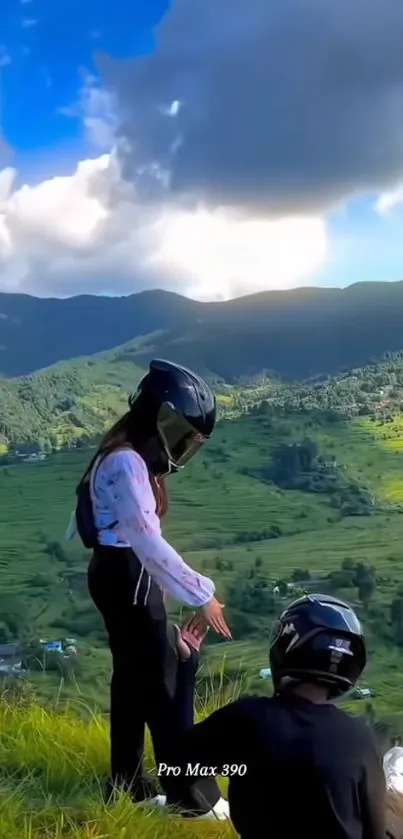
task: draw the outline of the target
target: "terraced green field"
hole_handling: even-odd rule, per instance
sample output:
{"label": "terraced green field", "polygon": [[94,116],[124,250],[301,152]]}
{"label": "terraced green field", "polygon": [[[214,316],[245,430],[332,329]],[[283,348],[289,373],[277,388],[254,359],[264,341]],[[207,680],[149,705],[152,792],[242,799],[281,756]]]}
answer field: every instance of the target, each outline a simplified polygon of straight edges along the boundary
{"label": "terraced green field", "polygon": [[[225,558],[232,557],[237,564],[249,564],[255,554],[263,556],[268,570],[276,574],[283,568],[309,558],[313,567],[326,568],[350,547],[358,551],[373,547],[373,529],[378,543],[387,551],[390,542],[393,551],[394,531],[400,527],[400,518],[347,519],[337,525],[329,524],[329,499],[325,496],[285,490],[239,473],[239,468],[259,466],[266,459],[269,463],[271,447],[282,437],[278,430],[266,429],[262,420],[249,418],[235,422],[224,422],[218,429],[214,442],[180,474],[170,479],[171,504],[165,532],[176,546],[197,564],[213,558],[218,552]],[[43,573],[60,582],[60,574],[63,566],[43,551],[47,541],[61,542],[70,562],[84,568],[85,558],[79,542],[63,543],[63,538],[75,500],[74,489],[92,453],[78,452],[53,455],[40,464],[26,463],[0,468],[0,546],[0,586],[3,591],[12,588],[21,589],[34,574]],[[354,432],[351,439],[338,439],[332,428],[332,433],[314,432],[325,449],[329,439],[345,457],[350,473],[360,472],[357,463],[350,463],[350,451],[358,451]],[[269,530],[272,525],[280,526],[283,538],[248,543],[248,535]],[[289,425],[296,440],[300,439],[308,430],[290,420]],[[290,439],[287,424],[282,423],[286,439]],[[245,544],[232,544],[239,538],[245,538]],[[374,489],[379,489],[375,474]]]}
{"label": "terraced green field", "polygon": [[[397,589],[403,583],[402,512],[399,506],[382,505],[386,501],[401,501],[399,494],[389,492],[393,482],[397,485],[403,470],[403,449],[399,444],[403,430],[402,420],[383,426],[362,420],[324,424],[299,415],[268,422],[260,417],[221,422],[213,441],[181,474],[170,479],[171,507],[165,526],[166,535],[193,566],[212,576],[222,597],[238,575],[246,577],[258,558],[262,575],[272,580],[288,578],[295,569],[309,569],[315,579],[339,568],[345,557],[372,564],[384,579],[376,594],[376,605],[386,613]],[[38,633],[52,637],[71,634],[79,639],[80,655],[79,685],[87,700],[96,696],[106,703],[108,654],[91,625],[93,609],[84,590],[87,557],[79,542],[65,543],[63,537],[74,503],[74,489],[91,453],[79,451],[54,455],[39,464],[26,463],[0,468],[0,593],[14,592],[27,603]],[[270,452],[280,442],[300,441],[308,437],[315,439],[323,455],[334,455],[346,476],[356,480],[381,502],[381,509],[372,516],[336,519],[328,495],[280,489],[273,484],[241,473],[270,462]],[[402,685],[403,657],[398,649],[380,648],[376,641],[367,678],[378,689],[380,706],[392,713],[400,711]],[[205,667],[216,673],[222,669],[224,653],[231,672],[247,673],[254,687],[258,686],[257,671],[267,663],[266,642],[236,638],[231,645],[217,644],[210,648]],[[45,692],[58,690],[59,676],[35,676]],[[281,535],[277,538],[262,538],[275,525]],[[68,691],[72,696],[78,688],[69,684]],[[55,555],[52,543],[60,545]]]}

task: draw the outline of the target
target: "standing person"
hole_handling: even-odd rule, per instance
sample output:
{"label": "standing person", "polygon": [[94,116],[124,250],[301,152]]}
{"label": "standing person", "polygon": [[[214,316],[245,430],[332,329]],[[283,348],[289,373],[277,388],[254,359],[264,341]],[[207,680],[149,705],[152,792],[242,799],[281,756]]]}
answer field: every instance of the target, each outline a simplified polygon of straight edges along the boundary
{"label": "standing person", "polygon": [[[163,591],[180,602],[201,610],[196,623],[206,624],[225,637],[231,637],[212,581],[190,568],[161,534],[160,517],[166,513],[168,501],[163,477],[184,466],[213,432],[216,420],[215,398],[206,383],[191,371],[166,361],[152,361],[148,373],[140,383],[137,393],[129,401],[129,410],[106,435],[77,490],[76,526],[86,547],[94,547],[88,573],[89,592],[105,623],[113,662],[110,714],[111,738],[111,786],[127,789],[135,802],[153,798],[156,791],[143,766],[145,723],[150,728],[156,760],[163,762],[168,738],[177,738],[186,722],[181,723],[177,697],[178,669],[183,663],[178,656],[177,641],[183,652],[183,642],[174,628],[168,627]],[[191,779],[179,802],[176,795],[176,778],[161,779],[170,803],[176,803],[190,813],[218,818],[227,816],[227,803],[222,799],[215,778]]]}
{"label": "standing person", "polygon": [[353,610],[346,604],[332,597],[317,594],[300,598],[284,611],[277,624],[270,649],[270,659],[274,688],[274,697],[249,697],[231,703],[185,733],[170,761],[181,767],[183,779],[188,764],[206,766],[215,773],[229,776],[229,800],[231,820],[242,839],[260,839],[264,823],[264,834],[285,839],[306,836],[310,839],[384,839],[386,798],[385,778],[374,732],[362,718],[351,716],[334,705],[334,700],[351,690],[363,671],[366,661],[365,642],[360,624]]}

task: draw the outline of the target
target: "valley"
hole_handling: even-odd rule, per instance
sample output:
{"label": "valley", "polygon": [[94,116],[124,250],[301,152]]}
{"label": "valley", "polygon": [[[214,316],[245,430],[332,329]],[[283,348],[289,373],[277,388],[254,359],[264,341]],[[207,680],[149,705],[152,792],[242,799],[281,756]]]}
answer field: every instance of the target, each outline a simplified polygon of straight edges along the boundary
{"label": "valley", "polygon": [[[206,649],[200,681],[201,696],[209,683],[231,692],[236,687],[264,691],[268,685],[259,678],[259,670],[266,665],[271,626],[279,607],[298,591],[329,588],[357,605],[371,634],[372,656],[364,684],[375,693],[374,712],[400,726],[403,655],[398,630],[391,619],[391,606],[403,589],[401,534],[403,522],[403,419],[397,414],[392,421],[302,412],[273,411],[265,401],[236,419],[222,419],[213,440],[184,471],[169,480],[170,510],[164,527],[167,536],[193,566],[213,578],[226,605],[234,636],[233,643],[211,642]],[[0,634],[6,642],[13,634],[7,622],[18,627],[30,654],[30,680],[42,696],[78,699],[106,710],[109,659],[103,627],[86,593],[86,555],[79,542],[65,543],[64,534],[74,502],[74,489],[92,452],[82,449],[51,454],[40,463],[9,463],[0,468],[0,593]],[[32,666],[38,638],[56,639],[74,636],[79,652],[72,671],[55,654]],[[271,472],[273,461],[284,456],[285,451],[310,444],[317,448],[307,473],[298,470],[285,481]],[[357,587],[339,577],[347,561],[372,570],[370,600],[361,602]],[[279,600],[272,593],[280,580],[292,586]],[[355,710],[365,710],[365,703],[355,703]]]}
{"label": "valley", "polygon": [[[304,831],[310,839],[403,839],[403,154],[400,101],[403,78],[403,3],[235,2],[231,0],[140,0],[136,2],[3,0],[0,15],[0,839],[292,839]],[[200,605],[191,608],[168,594]]]}
{"label": "valley", "polygon": [[[220,417],[213,438],[184,470],[168,480],[170,507],[163,526],[166,537],[193,566],[214,580],[233,632],[233,641],[225,643],[211,633],[202,654],[197,686],[197,714],[199,719],[241,693],[270,693],[271,680],[261,678],[260,671],[267,667],[271,630],[277,615],[291,600],[305,592],[329,592],[351,603],[362,619],[368,640],[369,662],[357,692],[343,700],[344,707],[377,725],[387,747],[396,736],[403,736],[403,558],[403,352],[396,351],[364,365],[332,373],[332,365],[319,377],[288,379],[271,370],[265,372],[267,357],[252,378],[242,374],[224,381],[211,365],[208,378],[217,396]],[[0,739],[0,803],[5,806],[0,825],[6,836],[28,839],[116,836],[126,830],[179,835],[177,822],[160,823],[156,813],[150,821],[124,795],[116,808],[104,807],[99,788],[107,772],[110,657],[103,625],[88,595],[86,573],[89,557],[77,539],[67,543],[64,536],[75,502],[75,488],[101,435],[126,409],[128,397],[144,374],[149,356],[164,348],[160,334],[130,341],[99,353],[57,363],[27,376],[0,380],[0,725],[4,734]],[[204,370],[203,351],[195,345],[187,361]],[[168,602],[170,616],[178,620],[188,611]],[[231,828],[218,826],[213,836],[230,838]],[[191,836],[207,835],[196,824]],[[183,823],[181,835],[189,839],[189,827]],[[148,738],[147,761],[154,766]],[[48,649],[49,642],[59,642],[60,650]],[[240,361],[229,353],[228,358],[234,367]]]}

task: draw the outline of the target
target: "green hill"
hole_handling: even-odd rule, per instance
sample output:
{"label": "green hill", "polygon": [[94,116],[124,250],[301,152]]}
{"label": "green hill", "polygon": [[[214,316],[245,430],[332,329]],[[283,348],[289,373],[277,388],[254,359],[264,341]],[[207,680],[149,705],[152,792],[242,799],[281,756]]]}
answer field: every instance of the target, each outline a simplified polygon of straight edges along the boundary
{"label": "green hill", "polygon": [[[369,641],[369,666],[362,683],[375,693],[370,703],[350,700],[348,707],[387,724],[390,734],[403,734],[402,690],[403,686],[403,568],[401,546],[403,503],[402,357],[398,355],[379,364],[315,384],[285,384],[266,379],[250,390],[229,392],[234,418],[220,421],[214,439],[184,471],[170,480],[170,511],[164,527],[167,535],[192,565],[212,577],[226,605],[235,640],[229,644],[213,639],[204,651],[199,680],[200,708],[203,713],[243,689],[266,691],[269,684],[259,679],[259,670],[267,664],[268,641],[274,616],[300,591],[326,590],[350,600],[363,618]],[[91,454],[86,448],[49,454],[42,462],[11,461],[0,467],[0,642],[19,640],[29,672],[25,678],[5,677],[0,705],[0,797],[2,834],[10,839],[121,839],[128,835],[233,838],[232,828],[222,824],[190,824],[136,809],[123,797],[114,809],[101,804],[100,785],[108,764],[107,727],[109,657],[104,629],[86,591],[86,555],[79,542],[65,543],[63,536],[74,500],[74,488]],[[130,387],[135,363],[126,350],[50,370],[32,378],[1,383],[4,388],[28,385],[36,408],[39,391],[46,405],[46,386],[55,381],[54,390],[88,405],[82,427],[94,412],[95,392],[101,406],[105,406],[105,388],[111,388],[110,414],[102,414],[101,424],[125,402],[119,386]],[[77,659],[67,660],[57,654],[44,654],[38,639],[56,639],[74,635],[78,650]],[[72,427],[64,414],[65,428]]]}
{"label": "green hill", "polygon": [[[127,407],[127,394],[133,391],[148,366],[145,356],[158,357],[158,335],[124,344],[107,352],[69,362],[63,362],[29,376],[14,379],[0,380],[0,454],[5,454],[10,450],[29,451],[42,450],[46,452],[68,446],[85,445],[101,436],[104,431]],[[391,354],[383,361],[368,367],[354,369],[346,373],[313,381],[292,382],[271,376],[260,376],[245,382],[229,386],[209,372],[209,378],[218,395],[221,415],[235,416],[265,401],[267,410],[274,412],[316,411],[352,417],[359,414],[371,417],[390,415],[399,410],[403,402],[403,353]]]}
{"label": "green hill", "polygon": [[[287,291],[270,291],[220,303],[201,303],[170,293],[156,290],[119,298],[82,296],[64,300],[32,298],[26,295],[0,294],[0,375],[6,377],[28,374],[62,360],[91,355],[158,332],[152,341],[152,352],[187,364],[204,373],[208,371],[227,381],[268,371],[293,379],[303,379],[364,365],[388,351],[396,351],[402,349],[403,282],[391,283],[360,283],[345,289],[306,288]],[[138,364],[142,368],[150,358],[150,347],[145,346],[138,354]]]}
{"label": "green hill", "polygon": [[[267,651],[273,619],[289,601],[303,591],[329,591],[351,602],[362,617],[369,642],[369,665],[362,684],[375,694],[371,702],[350,700],[348,707],[386,724],[389,733],[403,735],[403,569],[401,539],[403,515],[403,353],[390,353],[380,362],[312,380],[290,380],[264,375],[226,385],[207,346],[209,338],[219,358],[215,333],[195,326],[194,341],[177,338],[188,363],[207,370],[220,399],[221,419],[213,439],[185,469],[169,481],[170,510],[163,527],[169,539],[195,568],[212,577],[225,604],[235,640],[226,644],[212,636],[204,651],[199,678],[201,704],[217,705],[239,690],[267,691],[269,685],[260,679],[259,670],[267,665]],[[132,834],[173,837],[235,836],[229,826],[166,821],[161,815],[144,813],[122,798],[116,809],[101,805],[100,782],[107,769],[107,726],[109,656],[103,625],[88,596],[86,582],[87,555],[78,542],[66,543],[64,534],[74,502],[74,489],[91,455],[89,448],[127,404],[127,395],[143,375],[149,356],[173,355],[172,334],[158,332],[101,353],[48,367],[30,376],[0,381],[0,546],[0,643],[20,642],[27,673],[23,678],[5,677],[0,698],[0,784],[1,834],[11,839],[121,839]],[[62,639],[74,636],[79,654],[74,659],[44,652],[39,639]],[[229,323],[227,336],[223,330],[223,372],[239,364],[243,345],[234,343]],[[282,372],[303,368],[307,357],[294,361],[281,361]],[[17,458],[16,449],[23,453],[42,452],[41,459]],[[248,352],[238,372],[252,372]],[[322,357],[332,371],[326,346]],[[177,604],[170,604],[170,614],[178,616]],[[347,355],[356,356],[351,341]],[[247,300],[239,316],[245,317]]]}
{"label": "green hill", "polygon": [[28,377],[0,381],[0,439],[3,446],[3,455],[11,447],[23,451],[25,445],[30,451],[36,448],[47,451],[76,443],[102,435],[118,415],[127,409],[127,395],[134,390],[138,382],[145,372],[123,350],[115,354],[62,363]]}
{"label": "green hill", "polygon": [[[207,656],[203,678],[207,683],[219,681],[223,653],[227,656],[228,679],[246,678],[256,688],[262,688],[257,672],[267,661],[267,645],[272,621],[285,602],[301,589],[323,588],[338,592],[361,609],[374,640],[368,679],[377,692],[378,712],[396,717],[401,713],[402,665],[399,612],[403,589],[403,566],[400,560],[403,492],[402,460],[403,424],[399,415],[391,422],[360,417],[345,418],[323,412],[290,412],[278,409],[269,417],[264,404],[260,414],[220,422],[213,442],[183,472],[170,480],[171,506],[165,533],[195,567],[212,576],[227,605],[235,640],[232,645],[214,644]],[[106,707],[108,655],[103,627],[88,598],[86,587],[86,557],[78,542],[64,543],[63,536],[74,501],[74,488],[90,454],[79,450],[52,455],[40,463],[9,464],[0,469],[1,508],[0,513],[0,637],[5,641],[16,635],[25,638],[30,649],[38,637],[57,638],[74,635],[78,640],[79,654],[73,675],[55,658],[34,664],[32,649],[30,661],[37,671],[32,678],[43,695],[51,695],[58,687],[61,671],[66,678],[64,693],[76,696],[75,678],[85,701]],[[286,588],[277,598],[272,591],[279,585]]]}
{"label": "green hill", "polygon": [[[127,344],[107,352],[69,362],[63,362],[29,376],[0,380],[0,455],[17,449],[21,452],[40,450],[47,451],[88,443],[101,436],[114,420],[127,409],[127,396],[135,390],[140,379],[148,370],[148,362],[141,367],[138,360],[139,349],[148,346],[151,357],[157,357],[152,338]],[[217,385],[220,404],[222,412],[231,412],[236,406],[235,389]],[[248,390],[243,389],[246,402],[267,394],[270,390],[279,388],[280,384],[267,382],[261,389],[254,384],[248,397]]]}

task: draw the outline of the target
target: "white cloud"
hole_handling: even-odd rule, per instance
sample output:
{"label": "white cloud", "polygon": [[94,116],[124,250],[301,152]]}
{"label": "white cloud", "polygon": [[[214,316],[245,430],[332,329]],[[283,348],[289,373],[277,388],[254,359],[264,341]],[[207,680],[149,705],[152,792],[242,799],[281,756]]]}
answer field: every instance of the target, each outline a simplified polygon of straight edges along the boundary
{"label": "white cloud", "polygon": [[275,220],[262,220],[250,218],[236,220],[224,211],[209,212],[202,209],[195,212],[180,211],[165,218],[160,224],[159,247],[152,259],[153,263],[162,267],[165,263],[185,282],[192,278],[192,285],[187,289],[190,296],[202,299],[227,298],[270,288],[289,288],[310,278],[323,267],[326,256],[326,228],[322,219],[313,217],[300,217]]}
{"label": "white cloud", "polygon": [[[213,205],[240,205],[274,213],[315,213],[363,191],[373,193],[390,187],[403,176],[403,4],[400,0],[238,0],[173,0],[155,32],[154,53],[128,61],[98,56],[99,66],[118,102],[122,136],[130,141],[125,159],[125,175],[132,180],[138,167],[155,160],[170,170],[170,189],[177,196],[192,195]],[[175,99],[182,104],[175,115],[168,108]]]}
{"label": "white cloud", "polygon": [[[126,108],[119,92],[106,91],[93,76],[85,73],[78,101],[58,111],[68,118],[79,119],[94,150],[94,158],[82,161],[69,177],[55,177],[34,186],[16,186],[16,176],[12,168],[0,171],[0,288],[42,295],[66,296],[76,293],[128,293],[152,287],[163,287],[201,299],[223,299],[271,288],[288,288],[313,282],[329,258],[326,218],[318,211],[271,215],[267,218],[253,201],[236,208],[227,206],[224,193],[222,201],[203,201],[196,191],[191,198],[171,188],[171,174],[164,158],[153,154],[153,142],[147,150],[142,143],[137,155],[136,136],[124,130],[127,118],[131,126],[136,115],[136,102]],[[174,128],[167,133],[168,149],[174,152],[179,146],[174,126],[184,107],[182,97],[159,100],[158,115]],[[145,100],[141,99],[140,116],[144,117]],[[154,100],[151,96],[149,108],[153,110]]]}
{"label": "white cloud", "polygon": [[[245,0],[174,0],[156,33],[156,52],[127,62],[99,58],[109,90],[87,73],[78,101],[59,112],[81,121],[95,158],[82,161],[70,177],[56,177],[35,186],[16,187],[13,170],[0,171],[0,288],[42,294],[66,295],[79,292],[122,293],[160,286],[205,299],[226,298],[269,288],[287,288],[315,280],[329,258],[326,208],[364,190],[381,190],[398,181],[403,174],[403,55],[401,44],[403,6],[400,0],[373,0],[349,3],[345,0],[252,0],[253,14]],[[380,196],[374,208],[383,215],[403,201],[403,185]],[[91,39],[101,34],[93,29]]]}
{"label": "white cloud", "polygon": [[380,215],[384,216],[388,215],[400,205],[403,203],[403,183],[400,183],[393,189],[380,194],[374,206],[375,211]]}
{"label": "white cloud", "polygon": [[83,83],[77,101],[66,107],[59,108],[58,112],[67,117],[81,120],[89,142],[98,150],[109,151],[113,145],[118,122],[116,115],[116,107],[114,96],[103,88],[95,77],[86,73],[83,79]]}
{"label": "white cloud", "polygon": [[[83,160],[71,176],[53,178],[33,186],[16,187],[16,175],[12,169],[0,171],[0,288],[42,295],[68,295],[81,292],[124,294],[152,287],[162,287],[202,299],[222,299],[271,288],[288,288],[311,280],[321,269],[326,260],[327,246],[326,224],[320,215],[266,219],[246,209],[234,211],[224,207],[207,207],[197,199],[190,202],[170,196],[169,173],[152,161],[138,168],[133,183],[122,177],[124,159],[129,150],[128,139],[115,140],[115,151],[111,152],[118,123],[115,97],[104,90],[93,76],[85,73],[78,101],[59,111],[67,117],[81,120],[87,138],[94,149],[94,159]],[[172,117],[176,117],[182,104],[175,100],[166,111]]]}
{"label": "white cloud", "polygon": [[210,211],[201,207],[188,209],[165,198],[143,200],[134,186],[122,180],[117,155],[113,153],[80,162],[72,176],[53,178],[33,186],[15,187],[16,173],[11,168],[0,171],[0,286],[2,290],[11,290],[43,295],[67,296],[76,293],[127,293],[150,287],[163,287],[203,299],[220,299],[264,289],[292,287],[310,278],[321,268],[326,258],[326,224],[319,216],[271,220],[231,214],[225,209]]}
{"label": "white cloud", "polygon": [[[358,0],[353,5],[345,0],[252,0],[253,14],[244,0],[174,0],[157,30],[155,53],[125,62],[98,57],[108,89],[87,73],[77,102],[59,111],[81,121],[95,158],[82,161],[70,177],[56,177],[35,186],[17,187],[12,169],[0,171],[0,288],[40,294],[68,295],[77,292],[122,293],[160,286],[205,299],[221,299],[270,288],[287,288],[314,281],[330,258],[326,217],[327,207],[354,194],[383,189],[400,180],[403,172],[403,55],[400,36],[403,20],[402,0]],[[403,200],[403,186],[379,196],[375,211],[383,215]],[[88,36],[94,38],[101,34],[95,29]]]}

